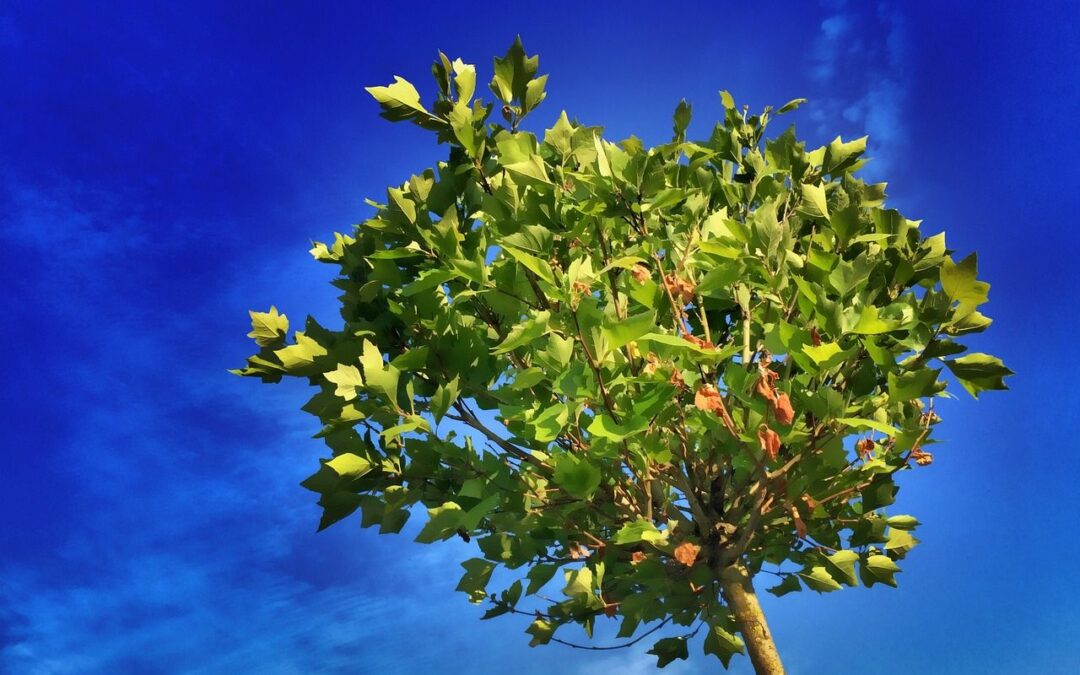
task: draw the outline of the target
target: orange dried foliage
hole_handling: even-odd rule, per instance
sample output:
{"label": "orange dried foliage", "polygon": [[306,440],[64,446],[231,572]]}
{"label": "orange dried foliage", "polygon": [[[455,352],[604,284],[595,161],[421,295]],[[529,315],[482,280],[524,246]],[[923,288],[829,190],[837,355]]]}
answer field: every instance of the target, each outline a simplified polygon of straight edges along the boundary
{"label": "orange dried foliage", "polygon": [[800,538],[804,538],[807,532],[807,528],[805,523],[802,519],[798,510],[794,505],[790,505],[790,511],[796,531],[796,532]]}
{"label": "orange dried foliage", "polygon": [[674,273],[665,275],[664,279],[664,283],[668,291],[673,297],[684,305],[692,301],[695,290],[695,284],[688,280],[679,278]]}
{"label": "orange dried foliage", "polygon": [[714,349],[715,345],[710,341],[688,334],[684,334],[682,339],[703,349]]}
{"label": "orange dried foliage", "polygon": [[576,560],[589,557],[592,553],[589,548],[583,545],[575,545],[570,548],[569,553],[571,559]]}
{"label": "orange dried foliage", "polygon": [[643,283],[651,277],[651,273],[648,267],[641,264],[634,264],[630,271],[632,277],[636,283],[641,284]]}
{"label": "orange dried foliage", "polygon": [[687,567],[692,567],[694,564],[700,551],[700,547],[692,542],[684,542],[674,549],[674,556],[676,560]]}
{"label": "orange dried foliage", "polygon": [[755,386],[755,391],[765,399],[770,402],[774,401],[776,395],[775,390],[772,385],[768,380],[769,379],[762,377],[764,378],[759,378]]}
{"label": "orange dried foliage", "polygon": [[719,413],[722,407],[722,403],[719,392],[712,384],[703,384],[697,391],[695,395],[695,406],[702,411],[709,412]]}
{"label": "orange dried foliage", "polygon": [[911,452],[910,457],[915,461],[918,466],[927,466],[933,463],[933,454],[917,449],[916,449]]}
{"label": "orange dried foliage", "polygon": [[780,392],[771,403],[772,412],[779,423],[785,425],[790,425],[794,419],[794,411],[788,394]]}
{"label": "orange dried foliage", "polygon": [[778,458],[781,443],[779,435],[767,426],[763,425],[758,429],[758,438],[760,447],[770,461],[774,461]]}

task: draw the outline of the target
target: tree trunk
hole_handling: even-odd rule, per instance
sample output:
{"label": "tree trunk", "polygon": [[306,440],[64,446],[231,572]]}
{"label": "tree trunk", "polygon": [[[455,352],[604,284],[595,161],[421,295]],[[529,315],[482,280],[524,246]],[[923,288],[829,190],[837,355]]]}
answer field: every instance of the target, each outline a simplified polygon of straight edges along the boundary
{"label": "tree trunk", "polygon": [[784,675],[784,670],[776,646],[753,588],[750,574],[742,563],[737,563],[722,571],[720,577],[725,600],[732,611],[757,675]]}

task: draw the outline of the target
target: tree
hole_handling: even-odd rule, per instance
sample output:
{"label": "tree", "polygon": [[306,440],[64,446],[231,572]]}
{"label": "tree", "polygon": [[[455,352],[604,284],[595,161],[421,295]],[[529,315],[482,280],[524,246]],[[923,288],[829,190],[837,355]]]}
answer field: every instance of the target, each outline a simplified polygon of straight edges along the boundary
{"label": "tree", "polygon": [[[885,183],[869,184],[854,176],[865,162],[866,137],[808,150],[791,129],[767,138],[768,122],[801,106],[803,98],[752,116],[721,91],[724,114],[706,140],[686,140],[692,107],[683,100],[674,111],[673,141],[647,150],[635,136],[616,144],[563,113],[540,138],[520,125],[545,98],[546,77],[518,41],[494,63],[493,104],[476,98],[476,68],[440,54],[432,69],[438,92],[430,108],[407,80],[369,89],[386,119],[415,123],[449,146],[449,159],[391,189],[370,219],[310,251],[317,261],[339,265],[343,326],[333,331],[309,319],[288,343],[289,320],[275,309],[250,314],[259,351],[238,374],[276,383],[284,376],[305,378],[319,390],[302,409],[320,418],[331,456],[301,485],[319,494],[321,530],[360,509],[364,526],[397,533],[419,504],[429,515],[416,541],[430,543],[458,537],[479,547],[457,586],[474,602],[489,605],[485,617],[525,615],[532,646],[560,641],[559,628],[576,622],[591,638],[595,621],[621,617],[618,635],[630,644],[674,626],[688,627],[654,643],[659,667],[688,656],[688,638],[705,630],[704,651],[727,663],[745,648],[759,674],[783,671],[751,581],[764,571],[780,578],[769,593],[830,592],[849,586],[897,585],[898,564],[917,543],[915,517],[885,512],[895,501],[897,472],[930,464],[936,399],[947,395],[943,368],[972,395],[1003,388],[1009,370],[994,356],[966,352],[958,338],[985,330],[992,321],[977,310],[990,286],[976,278],[975,254],[955,263],[942,233],[924,238],[916,222],[885,206]],[[549,584],[562,589],[562,600],[542,602],[537,592]]]}

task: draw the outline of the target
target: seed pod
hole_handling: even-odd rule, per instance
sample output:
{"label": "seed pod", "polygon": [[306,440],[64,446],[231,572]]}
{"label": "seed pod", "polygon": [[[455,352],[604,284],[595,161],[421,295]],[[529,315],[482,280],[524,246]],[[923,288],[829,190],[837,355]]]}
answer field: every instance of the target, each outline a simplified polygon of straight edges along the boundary
{"label": "seed pod", "polygon": [[655,373],[660,364],[660,360],[655,353],[649,352],[646,357],[646,362],[643,371],[646,375],[651,375]]}
{"label": "seed pod", "polygon": [[875,444],[873,440],[869,438],[863,438],[856,443],[856,450],[860,457],[865,460],[869,458],[874,450]]}

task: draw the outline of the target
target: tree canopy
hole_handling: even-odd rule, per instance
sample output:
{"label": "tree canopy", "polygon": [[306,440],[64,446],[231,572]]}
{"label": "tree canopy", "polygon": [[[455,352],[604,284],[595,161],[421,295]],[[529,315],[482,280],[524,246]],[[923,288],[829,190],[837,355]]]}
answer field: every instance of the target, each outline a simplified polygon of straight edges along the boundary
{"label": "tree canopy", "polygon": [[365,222],[310,250],[316,260],[340,267],[341,326],[324,328],[311,318],[289,339],[290,321],[276,310],[250,313],[258,352],[236,373],[274,383],[285,376],[305,378],[318,390],[302,409],[320,418],[330,455],[302,485],[319,494],[320,530],[359,511],[361,525],[397,533],[419,505],[428,511],[417,541],[427,544],[458,537],[477,546],[457,587],[492,616],[519,614],[533,646],[564,640],[559,629],[577,623],[590,638],[596,621],[615,620],[628,644],[649,635],[660,666],[688,655],[688,637],[704,631],[704,650],[726,664],[754,638],[739,595],[762,570],[777,576],[771,594],[896,584],[901,561],[916,544],[916,517],[893,511],[897,472],[931,464],[937,401],[954,381],[972,395],[1001,388],[1010,372],[995,356],[969,352],[961,341],[992,323],[980,310],[990,286],[977,278],[976,254],[956,260],[942,233],[924,237],[918,222],[886,206],[885,184],[860,180],[867,138],[839,139],[809,151],[791,127],[770,137],[767,127],[805,102],[800,98],[753,115],[721,91],[722,116],[706,139],[687,139],[692,107],[684,100],[675,108],[671,141],[649,149],[635,136],[616,143],[562,112],[551,127],[535,135],[521,125],[545,98],[546,77],[518,41],[494,65],[490,103],[478,97],[476,67],[440,55],[433,65],[434,97],[426,101],[408,80],[368,89],[386,119],[416,124],[449,148],[447,159],[390,189]]}

